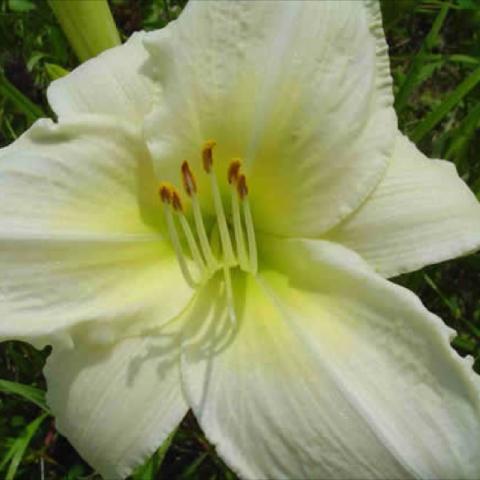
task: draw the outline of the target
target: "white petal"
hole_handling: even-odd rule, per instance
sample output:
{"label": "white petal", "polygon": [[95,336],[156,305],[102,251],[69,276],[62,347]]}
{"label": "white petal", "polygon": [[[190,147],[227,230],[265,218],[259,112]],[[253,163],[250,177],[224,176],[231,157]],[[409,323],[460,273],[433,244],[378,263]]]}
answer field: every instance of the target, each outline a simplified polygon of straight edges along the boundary
{"label": "white petal", "polygon": [[84,346],[72,350],[56,351],[48,358],[45,372],[48,385],[47,401],[56,418],[56,426],[88,463],[108,480],[124,478],[131,473],[132,469],[141,464],[153,453],[176,427],[188,409],[181,391],[176,347],[161,339],[135,339],[127,339],[111,348],[90,349]]}
{"label": "white petal", "polygon": [[152,56],[149,62],[150,75],[163,86],[163,101],[147,119],[146,128],[148,142],[161,175],[171,181],[178,182],[178,169],[182,160],[189,159],[201,180],[200,149],[206,140],[216,139],[215,161],[224,187],[226,189],[226,169],[233,156],[243,158],[252,201],[253,215],[261,230],[283,235],[315,236],[329,228],[356,208],[383,176],[393,145],[396,121],[393,110],[388,55],[377,4],[364,2],[251,1],[243,2],[200,1],[189,4],[176,23],[148,38],[145,43]]}
{"label": "white petal", "polygon": [[398,134],[392,162],[385,177],[362,207],[344,222],[326,235],[327,239],[341,243],[356,251],[374,267],[381,274],[388,277],[415,270],[427,265],[471,253],[480,248],[480,204],[464,182],[460,179],[453,164],[445,161],[427,159],[404,135]]}
{"label": "white petal", "polygon": [[82,120],[56,125],[48,121],[40,121],[15,143],[0,152],[0,334],[0,338],[27,339],[41,345],[64,333],[90,338],[95,341],[111,341],[117,336],[131,335],[161,324],[179,313],[192,294],[183,279],[171,249],[159,234],[161,211],[149,158],[138,135],[114,121],[89,117]]}
{"label": "white petal", "polygon": [[[272,265],[264,265],[258,277],[236,277],[235,282],[239,330],[235,339],[214,354],[206,338],[199,344],[187,344],[182,366],[186,395],[205,432],[225,461],[243,477],[250,479],[320,478],[324,479],[477,478],[480,473],[480,424],[480,382],[471,369],[471,364],[461,359],[449,346],[447,329],[438,318],[428,312],[412,293],[377,276],[356,253],[331,243],[313,240],[264,242],[261,257],[271,256]],[[221,324],[218,305],[210,309],[211,320]]]}
{"label": "white petal", "polygon": [[149,35],[142,32],[133,34],[125,44],[108,50],[96,57],[82,64],[67,76],[53,82],[48,89],[47,94],[48,100],[55,113],[60,117],[74,116],[80,113],[98,113],[115,115],[139,123],[143,117],[150,109],[155,93],[155,86],[140,72],[147,57],[147,53],[143,46],[143,39]]}

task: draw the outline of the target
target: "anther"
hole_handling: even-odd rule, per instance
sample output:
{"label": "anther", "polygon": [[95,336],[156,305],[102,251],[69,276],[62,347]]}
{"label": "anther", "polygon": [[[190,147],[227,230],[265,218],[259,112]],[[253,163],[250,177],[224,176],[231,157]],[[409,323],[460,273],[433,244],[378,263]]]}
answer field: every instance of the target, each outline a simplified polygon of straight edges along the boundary
{"label": "anther", "polygon": [[241,166],[241,161],[238,159],[234,159],[230,164],[227,175],[229,185],[230,184],[236,184],[238,180],[240,172]]}
{"label": "anther", "polygon": [[181,200],[179,194],[174,190],[173,189],[172,196],[172,205],[175,211],[179,212],[183,212],[183,208]]}
{"label": "anther", "polygon": [[237,191],[240,198],[242,201],[248,194],[248,188],[245,175],[241,174],[237,181]]}
{"label": "anther", "polygon": [[187,161],[184,161],[181,167],[182,177],[184,188],[186,192],[190,197],[197,192],[196,182],[192,172],[189,165]]}
{"label": "anther", "polygon": [[216,145],[216,142],[212,140],[208,140],[210,141],[205,142],[204,146],[202,150],[202,156],[203,166],[204,170],[208,173],[211,171],[213,162],[213,152],[212,154],[213,149]]}
{"label": "anther", "polygon": [[172,191],[170,187],[170,186],[165,183],[162,183],[159,188],[159,195],[163,203],[168,204],[170,204],[172,200]]}

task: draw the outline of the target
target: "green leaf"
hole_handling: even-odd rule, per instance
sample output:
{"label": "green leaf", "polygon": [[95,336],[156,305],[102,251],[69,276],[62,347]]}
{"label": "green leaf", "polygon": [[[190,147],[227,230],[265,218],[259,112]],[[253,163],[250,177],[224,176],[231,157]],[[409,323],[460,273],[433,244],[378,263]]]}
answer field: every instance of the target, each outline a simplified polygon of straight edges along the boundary
{"label": "green leaf", "polygon": [[49,413],[49,410],[46,404],[45,396],[45,392],[37,388],[26,385],[19,383],[6,380],[0,379],[0,392],[17,395],[22,397],[42,408],[45,412]]}
{"label": "green leaf", "polygon": [[31,0],[9,0],[8,4],[9,8],[12,12],[20,13],[24,13],[29,12],[35,9],[36,7],[35,3]]}
{"label": "green leaf", "polygon": [[3,96],[8,99],[15,104],[18,109],[22,112],[32,121],[45,115],[42,109],[40,108],[8,81],[4,75],[0,73],[0,96]]}
{"label": "green leaf", "polygon": [[9,451],[7,454],[11,457],[10,464],[6,474],[5,480],[13,480],[21,461],[30,442],[42,423],[49,414],[44,413],[29,424],[27,426],[20,436],[16,438]]}
{"label": "green leaf", "polygon": [[472,73],[434,110],[427,115],[425,119],[418,124],[411,135],[411,139],[416,143],[423,139],[458,103],[480,82],[480,66]]}
{"label": "green leaf", "polygon": [[69,71],[58,65],[51,63],[45,63],[45,69],[50,80],[53,81],[66,75],[70,72]]}
{"label": "green leaf", "polygon": [[480,101],[471,110],[462,122],[457,132],[446,153],[446,159],[451,159],[461,154],[466,148],[473,137],[480,122]]}
{"label": "green leaf", "polygon": [[444,23],[449,9],[449,5],[443,5],[423,43],[421,49],[413,59],[405,79],[400,88],[395,100],[395,106],[397,113],[401,112],[407,104],[408,99],[414,88],[418,85],[422,71],[422,67],[427,57],[433,46],[437,43],[440,31]]}
{"label": "green leaf", "polygon": [[167,438],[153,456],[142,466],[132,475],[132,480],[154,480],[157,478],[157,474],[160,469],[164,459],[176,433],[175,429]]}
{"label": "green leaf", "polygon": [[180,477],[181,480],[184,480],[191,479],[196,472],[200,466],[208,456],[208,452],[205,452],[202,454],[197,458],[195,460],[192,464],[183,471]]}

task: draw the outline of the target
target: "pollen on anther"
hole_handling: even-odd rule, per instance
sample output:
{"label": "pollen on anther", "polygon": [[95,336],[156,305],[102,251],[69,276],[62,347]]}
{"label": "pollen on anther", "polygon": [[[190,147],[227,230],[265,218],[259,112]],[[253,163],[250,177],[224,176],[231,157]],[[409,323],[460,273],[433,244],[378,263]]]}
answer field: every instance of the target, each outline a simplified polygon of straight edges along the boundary
{"label": "pollen on anther", "polygon": [[248,195],[248,188],[245,175],[241,174],[243,175],[240,175],[237,181],[237,190],[238,194],[242,200]]}
{"label": "pollen on anther", "polygon": [[229,184],[237,184],[240,172],[241,166],[241,161],[238,159],[234,159],[230,164],[227,176]]}
{"label": "pollen on anther", "polygon": [[202,150],[202,154],[203,168],[208,174],[211,170],[213,162],[213,152],[212,154],[213,149],[216,145],[216,142],[212,140],[208,140],[210,141],[205,142],[204,146]]}
{"label": "pollen on anther", "polygon": [[159,188],[159,195],[163,203],[170,204],[172,200],[172,191],[171,187],[167,184],[166,183],[162,183]]}
{"label": "pollen on anther", "polygon": [[172,192],[172,205],[175,211],[183,212],[183,208],[181,200],[179,195],[174,189]]}
{"label": "pollen on anther", "polygon": [[187,161],[184,161],[181,167],[182,177],[184,188],[186,192],[189,196],[197,192],[196,182],[192,172],[189,165]]}

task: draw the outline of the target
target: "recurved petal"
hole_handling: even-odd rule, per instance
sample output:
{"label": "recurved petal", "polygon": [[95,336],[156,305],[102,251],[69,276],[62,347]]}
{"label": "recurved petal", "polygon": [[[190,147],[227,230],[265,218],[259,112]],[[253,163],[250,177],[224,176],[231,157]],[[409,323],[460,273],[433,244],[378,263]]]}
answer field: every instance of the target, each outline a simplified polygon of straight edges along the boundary
{"label": "recurved petal", "polygon": [[464,182],[458,175],[453,164],[442,160],[433,160],[426,157],[406,137],[398,133],[392,161],[385,177],[361,207],[341,224],[326,235],[327,240],[338,242],[356,251],[365,259],[382,275],[388,277],[415,270],[427,265],[471,253],[480,248],[480,204]]}
{"label": "recurved petal", "polygon": [[133,34],[125,44],[105,51],[96,57],[83,63],[68,75],[53,82],[47,90],[48,101],[56,114],[60,117],[74,116],[83,113],[111,114],[139,124],[143,117],[150,109],[153,101],[157,94],[155,87],[141,72],[142,67],[146,60],[148,54],[143,46],[143,39],[149,35],[144,32],[138,32]]}
{"label": "recurved petal", "polygon": [[131,338],[107,348],[92,348],[84,345],[71,350],[56,351],[48,358],[45,372],[48,385],[47,400],[56,418],[56,427],[70,442],[85,460],[107,480],[126,478],[136,466],[141,465],[161,444],[176,427],[188,409],[181,391],[180,384],[177,347],[175,342],[162,337],[149,339]]}
{"label": "recurved petal", "polygon": [[163,86],[163,100],[146,120],[146,135],[158,169],[171,181],[177,181],[179,163],[187,158],[200,173],[200,149],[206,140],[216,139],[215,163],[226,188],[226,170],[232,157],[242,157],[249,184],[254,218],[260,230],[287,236],[315,236],[330,228],[355,209],[381,179],[391,154],[397,121],[393,110],[387,47],[384,38],[377,2],[349,1],[289,1],[275,2],[258,0],[241,2],[200,1],[190,3],[177,21],[166,29],[152,35],[144,42],[152,57],[148,63],[151,78]]}
{"label": "recurved petal", "polygon": [[[477,478],[480,473],[479,449],[480,383],[469,362],[460,358],[449,346],[449,329],[436,317],[427,311],[412,293],[376,275],[357,254],[333,243],[311,240],[282,241],[262,238],[262,258],[270,257],[257,276],[235,277],[235,289],[238,318],[238,334],[231,342],[218,336],[203,336],[204,342],[191,341],[184,346],[182,372],[186,395],[202,427],[223,458],[241,477],[251,479],[271,479],[309,478],[336,479]],[[223,323],[221,306],[207,308],[208,302],[203,303],[213,325]]]}
{"label": "recurved petal", "polygon": [[190,297],[191,291],[183,279],[172,251],[160,234],[161,226],[157,222],[162,216],[149,158],[138,133],[111,119],[84,116],[81,120],[56,124],[50,121],[39,121],[15,143],[0,152],[0,339],[24,339],[40,345],[76,334],[92,341],[111,342],[118,336],[131,335],[159,325],[178,314]]}

